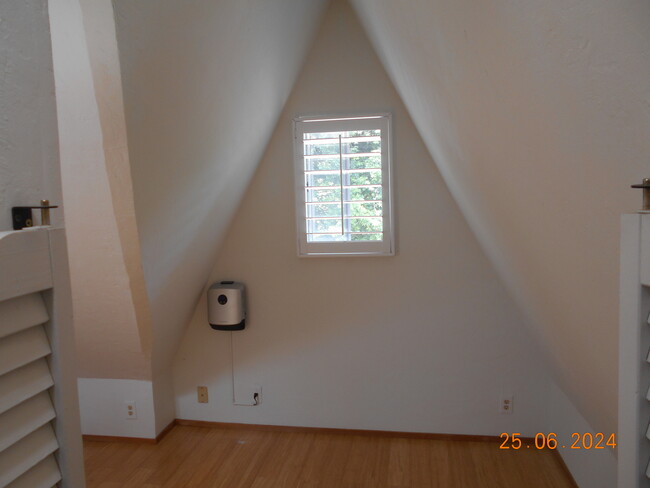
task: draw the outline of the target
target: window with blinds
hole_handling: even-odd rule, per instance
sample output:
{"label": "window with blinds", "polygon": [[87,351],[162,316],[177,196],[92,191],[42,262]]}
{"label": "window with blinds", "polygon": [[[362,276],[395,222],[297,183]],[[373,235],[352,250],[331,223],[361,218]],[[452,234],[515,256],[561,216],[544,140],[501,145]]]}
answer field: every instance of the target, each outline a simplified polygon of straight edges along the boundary
{"label": "window with blinds", "polygon": [[301,117],[294,120],[294,137],[296,180],[296,209],[298,233],[299,256],[348,255],[394,255],[392,223],[390,142],[390,114],[373,115],[338,117]]}

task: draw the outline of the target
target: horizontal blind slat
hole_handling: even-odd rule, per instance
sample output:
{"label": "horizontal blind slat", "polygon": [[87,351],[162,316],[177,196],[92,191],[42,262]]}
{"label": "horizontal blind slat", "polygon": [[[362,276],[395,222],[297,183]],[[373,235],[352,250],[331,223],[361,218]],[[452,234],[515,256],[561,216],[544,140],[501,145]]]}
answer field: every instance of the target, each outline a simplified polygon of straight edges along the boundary
{"label": "horizontal blind slat", "polygon": [[48,366],[44,358],[0,376],[0,414],[6,411],[33,396],[53,386],[54,382]]}
{"label": "horizontal blind slat", "polygon": [[[377,220],[381,221],[383,215],[365,216],[353,216],[345,215],[342,220]],[[340,216],[336,216],[334,217],[306,217],[306,221],[321,220],[340,220],[343,218]]]}
{"label": "horizontal blind slat", "polygon": [[366,234],[370,235],[381,234],[385,233],[385,231],[369,231],[365,232],[359,231],[347,231],[342,234],[341,233],[329,232],[308,232],[305,234],[310,235],[343,235],[362,234]]}
{"label": "horizontal blind slat", "polygon": [[44,303],[40,293],[33,293],[31,294],[22,296],[0,302],[0,338],[4,337],[36,325],[42,324],[48,321],[49,317]]}
{"label": "horizontal blind slat", "polygon": [[362,173],[377,173],[383,170],[380,168],[364,168],[360,169],[347,169],[339,170],[341,169],[333,170],[305,170],[304,173],[307,174],[311,174],[316,175],[320,174],[324,175],[331,174],[336,175],[341,173],[345,174]]}
{"label": "horizontal blind slat", "polygon": [[0,452],[1,452],[44,425],[56,417],[56,415],[50,398],[47,392],[42,392],[36,396],[31,398],[0,415]]}
{"label": "horizontal blind slat", "polygon": [[[342,202],[344,204],[354,204],[356,205],[372,203],[383,203],[383,200],[357,200],[349,201],[347,200]],[[320,202],[316,201],[310,202],[304,202],[308,205],[333,205],[331,204],[340,205],[341,203],[340,199],[336,201],[328,201]]]}
{"label": "horizontal blind slat", "polygon": [[38,359],[50,354],[51,351],[48,339],[42,326],[37,326],[4,338],[0,340],[0,374],[4,374]]}
{"label": "horizontal blind slat", "polygon": [[6,488],[51,488],[61,480],[61,474],[57,462],[52,454],[42,461],[7,486]]}
{"label": "horizontal blind slat", "polygon": [[[305,185],[304,189],[311,190],[325,190],[340,189],[341,185],[327,186],[309,186]],[[383,186],[380,184],[361,184],[359,185],[342,185],[344,189],[349,188],[368,188],[373,187],[378,188]]]}
{"label": "horizontal blind slat", "polygon": [[[381,136],[377,135],[373,136],[342,136],[340,140],[343,143],[368,142],[381,142]],[[328,144],[339,144],[339,138],[328,137],[320,138],[315,138],[303,137],[303,142],[305,145]],[[306,133],[309,134],[314,134],[312,133]]]}
{"label": "horizontal blind slat", "polygon": [[22,475],[58,449],[58,443],[52,428],[49,423],[0,453],[0,488],[4,488],[10,483]]}
{"label": "horizontal blind slat", "polygon": [[304,159],[329,159],[338,158],[340,155],[344,158],[370,157],[381,156],[381,152],[372,152],[368,153],[347,153],[339,154],[341,153],[325,154],[309,155],[307,154],[303,155]]}

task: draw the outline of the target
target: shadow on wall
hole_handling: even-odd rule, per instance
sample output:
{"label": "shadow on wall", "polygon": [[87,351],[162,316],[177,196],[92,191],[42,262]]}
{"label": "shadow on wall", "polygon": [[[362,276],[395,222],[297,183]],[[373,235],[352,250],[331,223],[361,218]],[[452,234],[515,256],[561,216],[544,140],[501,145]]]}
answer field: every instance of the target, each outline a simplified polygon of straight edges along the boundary
{"label": "shadow on wall", "polygon": [[[214,179],[221,181],[222,186],[211,195],[204,198],[196,196],[204,202],[213,202],[208,208],[207,204],[186,217],[192,221],[193,232],[188,232],[182,243],[178,243],[177,251],[192,258],[184,262],[175,262],[168,271],[169,277],[159,282],[155,292],[157,296],[166,297],[173,297],[179,287],[179,283],[189,284],[197,273],[206,273],[204,262],[200,258],[200,251],[206,241],[213,240],[214,224],[214,215],[222,213],[234,213],[240,197],[238,186],[225,184],[226,180]],[[154,354],[153,358],[155,371],[161,371],[170,367],[170,361],[178,347],[178,330],[158,329],[154,335]],[[158,316],[169,316],[177,313],[177,303],[171,299],[159,303],[157,312]],[[229,222],[219,221],[217,225],[217,233],[221,235],[225,234]],[[249,172],[250,168],[242,167],[240,172]],[[195,297],[194,308],[200,297]],[[250,176],[241,176],[237,179],[250,178]],[[221,246],[218,242],[217,248]],[[189,318],[183,322],[188,322]],[[216,194],[219,198],[215,199]]]}
{"label": "shadow on wall", "polygon": [[114,6],[125,102],[125,107],[137,221],[142,253],[142,262],[152,312],[154,335],[153,359],[154,375],[168,368],[209,272],[219,245],[267,143],[279,114],[290,91],[325,5],[325,0],[306,2],[298,0],[255,0],[251,2],[199,0],[181,4],[174,0],[145,0],[137,2],[115,0]]}

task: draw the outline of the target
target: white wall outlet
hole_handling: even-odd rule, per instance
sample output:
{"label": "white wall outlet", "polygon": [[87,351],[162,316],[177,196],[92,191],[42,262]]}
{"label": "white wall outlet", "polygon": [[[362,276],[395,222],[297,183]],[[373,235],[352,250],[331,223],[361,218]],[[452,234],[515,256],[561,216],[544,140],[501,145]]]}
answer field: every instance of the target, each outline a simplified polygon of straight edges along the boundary
{"label": "white wall outlet", "polygon": [[134,401],[126,401],[124,402],[125,408],[125,418],[128,419],[137,419],[137,414],[136,405]]}
{"label": "white wall outlet", "polygon": [[500,414],[513,414],[514,403],[513,401],[514,397],[511,393],[508,395],[502,395],[500,399],[499,410]]}
{"label": "white wall outlet", "polygon": [[198,403],[208,403],[208,390],[207,386],[198,386],[197,389],[197,397]]}

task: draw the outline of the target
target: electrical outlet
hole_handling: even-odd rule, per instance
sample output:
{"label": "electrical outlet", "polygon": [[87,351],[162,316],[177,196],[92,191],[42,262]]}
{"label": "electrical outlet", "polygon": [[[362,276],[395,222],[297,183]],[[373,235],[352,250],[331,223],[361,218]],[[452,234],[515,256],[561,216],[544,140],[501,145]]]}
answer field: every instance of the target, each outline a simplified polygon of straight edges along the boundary
{"label": "electrical outlet", "polygon": [[197,388],[197,392],[198,402],[201,403],[208,403],[208,390],[207,386],[198,386]]}
{"label": "electrical outlet", "polygon": [[234,404],[244,406],[256,406],[262,404],[262,389],[261,385],[255,384],[249,384],[251,385],[239,386],[236,388]]}
{"label": "electrical outlet", "polygon": [[126,401],[124,402],[125,406],[125,418],[128,419],[137,419],[137,414],[136,405],[134,401]]}
{"label": "electrical outlet", "polygon": [[502,414],[512,414],[513,412],[514,404],[513,399],[513,395],[502,395],[500,400],[499,411]]}

